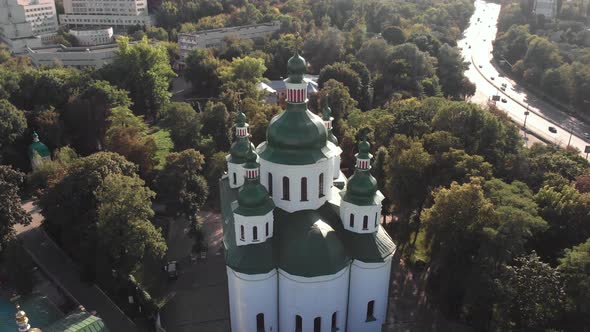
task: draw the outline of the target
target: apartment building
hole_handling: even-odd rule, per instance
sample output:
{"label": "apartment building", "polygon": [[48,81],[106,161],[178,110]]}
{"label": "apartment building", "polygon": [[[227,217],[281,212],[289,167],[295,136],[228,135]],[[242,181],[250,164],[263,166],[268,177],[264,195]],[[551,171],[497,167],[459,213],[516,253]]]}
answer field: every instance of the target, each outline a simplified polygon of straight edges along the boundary
{"label": "apartment building", "polygon": [[58,24],[56,10],[54,0],[0,0],[0,39],[15,53],[21,53],[26,52],[26,47],[39,47],[45,44],[51,43],[58,29]]}
{"label": "apartment building", "polygon": [[534,3],[534,10],[533,10],[536,15],[544,15],[546,19],[551,19],[555,17],[557,13],[557,1],[555,0],[535,0]]}
{"label": "apartment building", "polygon": [[258,24],[242,26],[206,30],[195,33],[182,33],[178,35],[178,43],[181,57],[185,58],[191,50],[196,49],[221,47],[225,38],[231,36],[248,39],[255,39],[262,38],[280,29],[280,21],[273,21],[273,22]]}
{"label": "apartment building", "polygon": [[124,29],[129,26],[139,25],[148,26],[152,26],[152,17],[148,15],[148,9],[147,0],[64,0],[64,8],[65,14],[59,15],[60,24],[72,27],[89,26],[111,26],[117,29]]}

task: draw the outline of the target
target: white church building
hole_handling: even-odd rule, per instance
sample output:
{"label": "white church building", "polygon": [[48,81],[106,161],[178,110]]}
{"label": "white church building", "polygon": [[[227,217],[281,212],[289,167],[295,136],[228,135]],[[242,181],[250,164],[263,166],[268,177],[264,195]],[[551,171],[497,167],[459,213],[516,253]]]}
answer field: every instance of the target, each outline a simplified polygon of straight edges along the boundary
{"label": "white church building", "polygon": [[288,62],[287,95],[287,108],[272,120],[267,130],[267,141],[256,147],[250,142],[245,114],[239,113],[236,122],[236,138],[227,157],[228,173],[219,181],[223,216],[224,244],[229,296],[231,327],[232,332],[275,331],[287,332],[296,331],[330,332],[335,331],[381,331],[386,317],[392,257],[396,248],[390,237],[379,223],[383,195],[377,190],[377,182],[370,172],[370,144],[363,139],[359,144],[354,175],[347,179],[340,171],[340,149],[333,133],[329,106],[323,105],[323,118],[307,110],[307,84],[303,79],[307,62],[296,53]]}

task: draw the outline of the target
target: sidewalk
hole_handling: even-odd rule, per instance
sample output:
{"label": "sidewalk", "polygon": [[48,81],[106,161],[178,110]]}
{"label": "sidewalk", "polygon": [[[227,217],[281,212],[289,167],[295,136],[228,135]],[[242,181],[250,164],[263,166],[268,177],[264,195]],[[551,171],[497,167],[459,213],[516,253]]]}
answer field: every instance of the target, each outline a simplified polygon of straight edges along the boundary
{"label": "sidewalk", "polygon": [[76,301],[83,305],[89,311],[95,310],[98,316],[102,318],[111,332],[119,332],[137,331],[135,324],[96,286],[82,283],[79,278],[79,273],[75,265],[71,260],[47,235],[42,229],[36,228],[31,228],[20,233],[18,237],[22,240],[25,248],[35,262],[50,278],[56,284],[66,293]]}

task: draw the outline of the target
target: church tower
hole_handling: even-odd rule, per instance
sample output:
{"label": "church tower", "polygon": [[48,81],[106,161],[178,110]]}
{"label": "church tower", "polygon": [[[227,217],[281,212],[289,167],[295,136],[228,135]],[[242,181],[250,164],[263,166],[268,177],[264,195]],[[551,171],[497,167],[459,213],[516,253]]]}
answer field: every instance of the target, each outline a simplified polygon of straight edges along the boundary
{"label": "church tower", "polygon": [[288,62],[287,97],[285,110],[272,119],[267,129],[266,140],[254,150],[248,138],[245,116],[239,114],[236,123],[236,139],[228,156],[228,172],[220,181],[221,208],[223,216],[224,244],[230,307],[231,331],[379,331],[385,320],[391,262],[395,247],[391,239],[378,222],[383,196],[377,189],[377,182],[370,172],[370,144],[364,139],[360,142],[355,173],[349,180],[340,171],[340,155],[342,151],[332,131],[331,110],[326,102],[322,106],[322,118],[307,109],[307,88],[303,76],[306,71],[306,61],[297,52]]}

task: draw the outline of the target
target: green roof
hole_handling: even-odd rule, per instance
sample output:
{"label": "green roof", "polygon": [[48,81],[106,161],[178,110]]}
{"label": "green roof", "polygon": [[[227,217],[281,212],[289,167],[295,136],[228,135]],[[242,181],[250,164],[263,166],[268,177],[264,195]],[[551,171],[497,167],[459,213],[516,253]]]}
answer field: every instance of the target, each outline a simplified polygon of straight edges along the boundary
{"label": "green roof", "polygon": [[288,79],[289,83],[301,83],[303,80],[303,76],[306,72],[306,62],[304,58],[299,55],[297,50],[294,55],[288,60],[287,67],[289,77]]}
{"label": "green roof", "polygon": [[309,277],[333,274],[339,271],[349,263],[352,258],[367,262],[382,262],[395,251],[395,245],[389,236],[381,226],[376,233],[358,234],[345,230],[339,217],[339,206],[328,203],[316,210],[306,210],[289,213],[279,208],[274,207],[274,233],[272,238],[264,242],[249,245],[237,246],[235,242],[235,234],[233,214],[231,208],[231,203],[236,200],[238,189],[230,189],[228,177],[220,181],[220,189],[222,205],[225,253],[226,264],[236,271],[248,274],[257,274],[266,273],[278,267],[293,275]]}
{"label": "green roof", "polygon": [[267,141],[261,145],[257,153],[265,160],[280,164],[297,165],[313,164],[329,156],[329,151],[326,147],[327,139],[327,131],[322,121],[319,117],[308,110],[305,103],[295,104],[288,103],[286,110],[272,119],[267,130]]}
{"label": "green roof", "polygon": [[238,206],[235,211],[235,213],[245,216],[260,216],[265,215],[274,208],[274,203],[270,197],[265,187],[260,183],[258,178],[254,179],[245,179],[244,185],[239,189],[238,200]]}
{"label": "green roof", "polygon": [[376,179],[372,176],[369,170],[359,170],[358,168],[348,181],[344,190],[340,192],[340,194],[343,200],[359,206],[373,205],[377,204],[376,199],[376,193],[378,188]]}
{"label": "green roof", "polygon": [[49,148],[46,145],[39,141],[35,142],[33,142],[29,147],[29,158],[33,158],[35,154],[35,152],[42,158],[50,157],[51,155]]}
{"label": "green roof", "polygon": [[43,329],[44,332],[107,332],[109,331],[102,320],[98,317],[91,314],[85,311],[78,311],[73,313],[72,313],[48,327]]}
{"label": "green roof", "polygon": [[235,164],[242,164],[246,162],[246,158],[248,153],[251,149],[255,149],[254,145],[249,141],[248,137],[237,137],[235,141],[232,144],[230,148],[230,157],[228,161]]}

